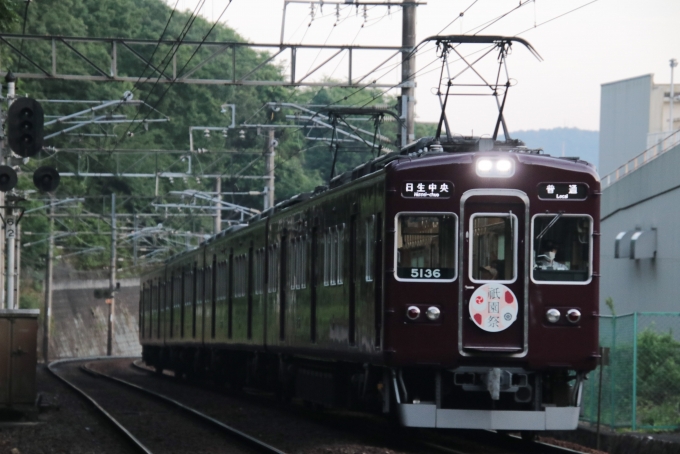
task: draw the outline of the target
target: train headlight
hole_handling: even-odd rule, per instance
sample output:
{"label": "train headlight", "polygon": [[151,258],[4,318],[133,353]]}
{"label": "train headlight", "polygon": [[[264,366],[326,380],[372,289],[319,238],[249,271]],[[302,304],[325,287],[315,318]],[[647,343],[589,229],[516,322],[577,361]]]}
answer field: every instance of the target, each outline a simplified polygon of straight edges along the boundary
{"label": "train headlight", "polygon": [[489,178],[508,178],[514,175],[515,167],[514,160],[507,158],[481,158],[476,161],[475,169],[478,176]]}
{"label": "train headlight", "polygon": [[566,316],[567,320],[572,323],[576,323],[580,320],[581,316],[581,314],[579,310],[575,309],[571,309],[567,312]]}
{"label": "train headlight", "polygon": [[415,320],[419,318],[421,310],[416,306],[409,306],[407,310],[407,317],[411,320]]}
{"label": "train headlight", "polygon": [[427,318],[433,321],[437,320],[440,316],[440,309],[436,307],[432,306],[427,309],[426,314]]}
{"label": "train headlight", "polygon": [[546,317],[549,322],[553,323],[557,323],[559,320],[561,315],[559,311],[559,310],[552,308],[553,309],[549,309],[546,313]]}
{"label": "train headlight", "polygon": [[477,161],[477,169],[478,173],[487,173],[491,171],[493,167],[493,163],[491,160],[487,159],[481,159]]}
{"label": "train headlight", "polygon": [[512,163],[510,160],[506,159],[501,159],[496,162],[496,170],[501,173],[506,173],[511,171],[512,167]]}

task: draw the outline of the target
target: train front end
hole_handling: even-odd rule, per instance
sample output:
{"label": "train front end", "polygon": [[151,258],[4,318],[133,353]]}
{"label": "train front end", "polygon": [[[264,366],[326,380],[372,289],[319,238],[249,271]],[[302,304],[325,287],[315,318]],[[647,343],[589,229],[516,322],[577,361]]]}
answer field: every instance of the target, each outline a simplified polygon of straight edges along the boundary
{"label": "train front end", "polygon": [[491,150],[451,153],[420,150],[409,159],[395,162],[387,169],[385,272],[384,351],[390,377],[384,383],[403,425],[417,427],[460,428],[533,431],[576,429],[583,379],[596,366],[598,337],[599,205],[600,181],[593,167],[583,161],[555,158],[509,147],[495,147]]}

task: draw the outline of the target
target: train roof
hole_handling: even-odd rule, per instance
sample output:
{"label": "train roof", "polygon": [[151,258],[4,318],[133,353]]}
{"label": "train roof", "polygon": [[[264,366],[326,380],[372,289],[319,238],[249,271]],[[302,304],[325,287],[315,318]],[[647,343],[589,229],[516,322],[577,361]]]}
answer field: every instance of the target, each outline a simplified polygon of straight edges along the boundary
{"label": "train roof", "polygon": [[[543,153],[541,148],[534,149],[526,147],[523,141],[517,139],[495,140],[488,138],[455,136],[449,138],[444,136],[438,140],[433,137],[425,137],[409,144],[400,150],[382,155],[334,177],[328,186],[317,186],[313,192],[301,193],[283,201],[251,218],[248,223],[244,223],[233,225],[206,240],[203,245],[208,244],[231,233],[235,232],[269,217],[276,213],[322,194],[329,190],[341,187],[367,175],[380,171],[393,161],[406,160],[415,165],[423,165],[424,161],[433,158],[449,156],[456,154],[470,158],[471,154],[479,152],[499,152],[516,153],[520,161],[528,164],[543,165],[562,168],[566,170],[583,171],[597,175],[593,165],[576,157],[555,157]],[[165,264],[169,263],[184,255],[186,251],[174,255],[166,259]]]}

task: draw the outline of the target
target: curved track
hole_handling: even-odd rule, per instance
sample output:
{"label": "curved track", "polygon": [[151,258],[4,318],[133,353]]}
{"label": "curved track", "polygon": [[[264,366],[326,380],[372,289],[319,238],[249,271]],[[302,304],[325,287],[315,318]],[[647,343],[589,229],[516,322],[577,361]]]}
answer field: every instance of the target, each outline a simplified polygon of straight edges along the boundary
{"label": "curved track", "polygon": [[[170,398],[139,386],[94,370],[80,363],[91,363],[104,358],[89,358],[77,360],[62,360],[51,363],[48,367],[53,374],[85,398],[110,421],[137,451],[149,454],[158,453],[215,452],[284,454],[282,451]],[[102,379],[110,380],[112,386],[102,386]],[[200,439],[200,446],[195,442]]]}

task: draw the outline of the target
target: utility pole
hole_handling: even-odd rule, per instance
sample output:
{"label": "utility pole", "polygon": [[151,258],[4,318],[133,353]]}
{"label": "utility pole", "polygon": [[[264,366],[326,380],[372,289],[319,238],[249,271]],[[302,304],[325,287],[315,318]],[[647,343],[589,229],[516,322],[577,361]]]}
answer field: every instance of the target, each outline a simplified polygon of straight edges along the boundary
{"label": "utility pole", "polygon": [[14,298],[16,309],[20,308],[20,282],[21,272],[20,274],[21,266],[21,229],[20,224],[17,224],[16,227],[17,232],[16,236],[15,251],[16,256],[15,273],[16,278],[15,293]]}
{"label": "utility pole", "polygon": [[110,297],[107,342],[107,356],[112,356],[115,309],[115,292],[114,294],[115,285],[117,260],[116,253],[116,197],[115,193],[111,193],[111,251],[110,274]]}
{"label": "utility pole", "polygon": [[265,155],[266,165],[265,176],[267,179],[267,184],[265,188],[264,205],[264,211],[274,206],[275,196],[275,180],[274,176],[275,162],[275,153],[274,149],[278,143],[275,139],[275,133],[274,129],[268,129],[268,139],[265,145]]}
{"label": "utility pole", "polygon": [[215,209],[214,232],[214,234],[218,234],[221,230],[221,213],[222,209],[221,202],[221,178],[216,178],[215,188],[216,194]]}
{"label": "utility pole", "polygon": [[49,349],[50,329],[52,309],[53,283],[53,266],[54,244],[55,200],[53,196],[50,192],[49,236],[49,240],[46,261],[45,292],[45,301],[43,317],[43,345],[42,350],[44,363],[47,364],[49,359]]}
{"label": "utility pole", "polygon": [[15,291],[15,263],[17,220],[15,216],[14,217],[13,207],[5,207],[6,214],[5,217],[5,241],[7,258],[6,277],[7,281],[6,296],[6,304],[8,309],[16,309],[18,304],[14,301]]}
{"label": "utility pole", "polygon": [[[12,308],[4,292],[5,286],[5,267],[6,241],[3,239],[0,243],[0,308]],[[5,77],[5,81],[7,85],[7,95],[6,99],[8,109],[16,96],[16,77],[13,73],[8,72]],[[5,165],[7,161],[5,146],[5,137],[0,138],[0,165]],[[6,202],[5,192],[0,192],[0,206],[5,206]],[[3,215],[7,214],[6,209]]]}
{"label": "utility pole", "polygon": [[414,78],[415,70],[415,53],[413,52],[416,44],[416,13],[417,3],[412,0],[403,0],[402,5],[402,46],[405,50],[402,53],[402,73],[401,106],[402,117],[405,121],[405,127],[406,137],[401,137],[401,147],[415,140],[415,126],[414,117],[415,95],[415,82]]}

